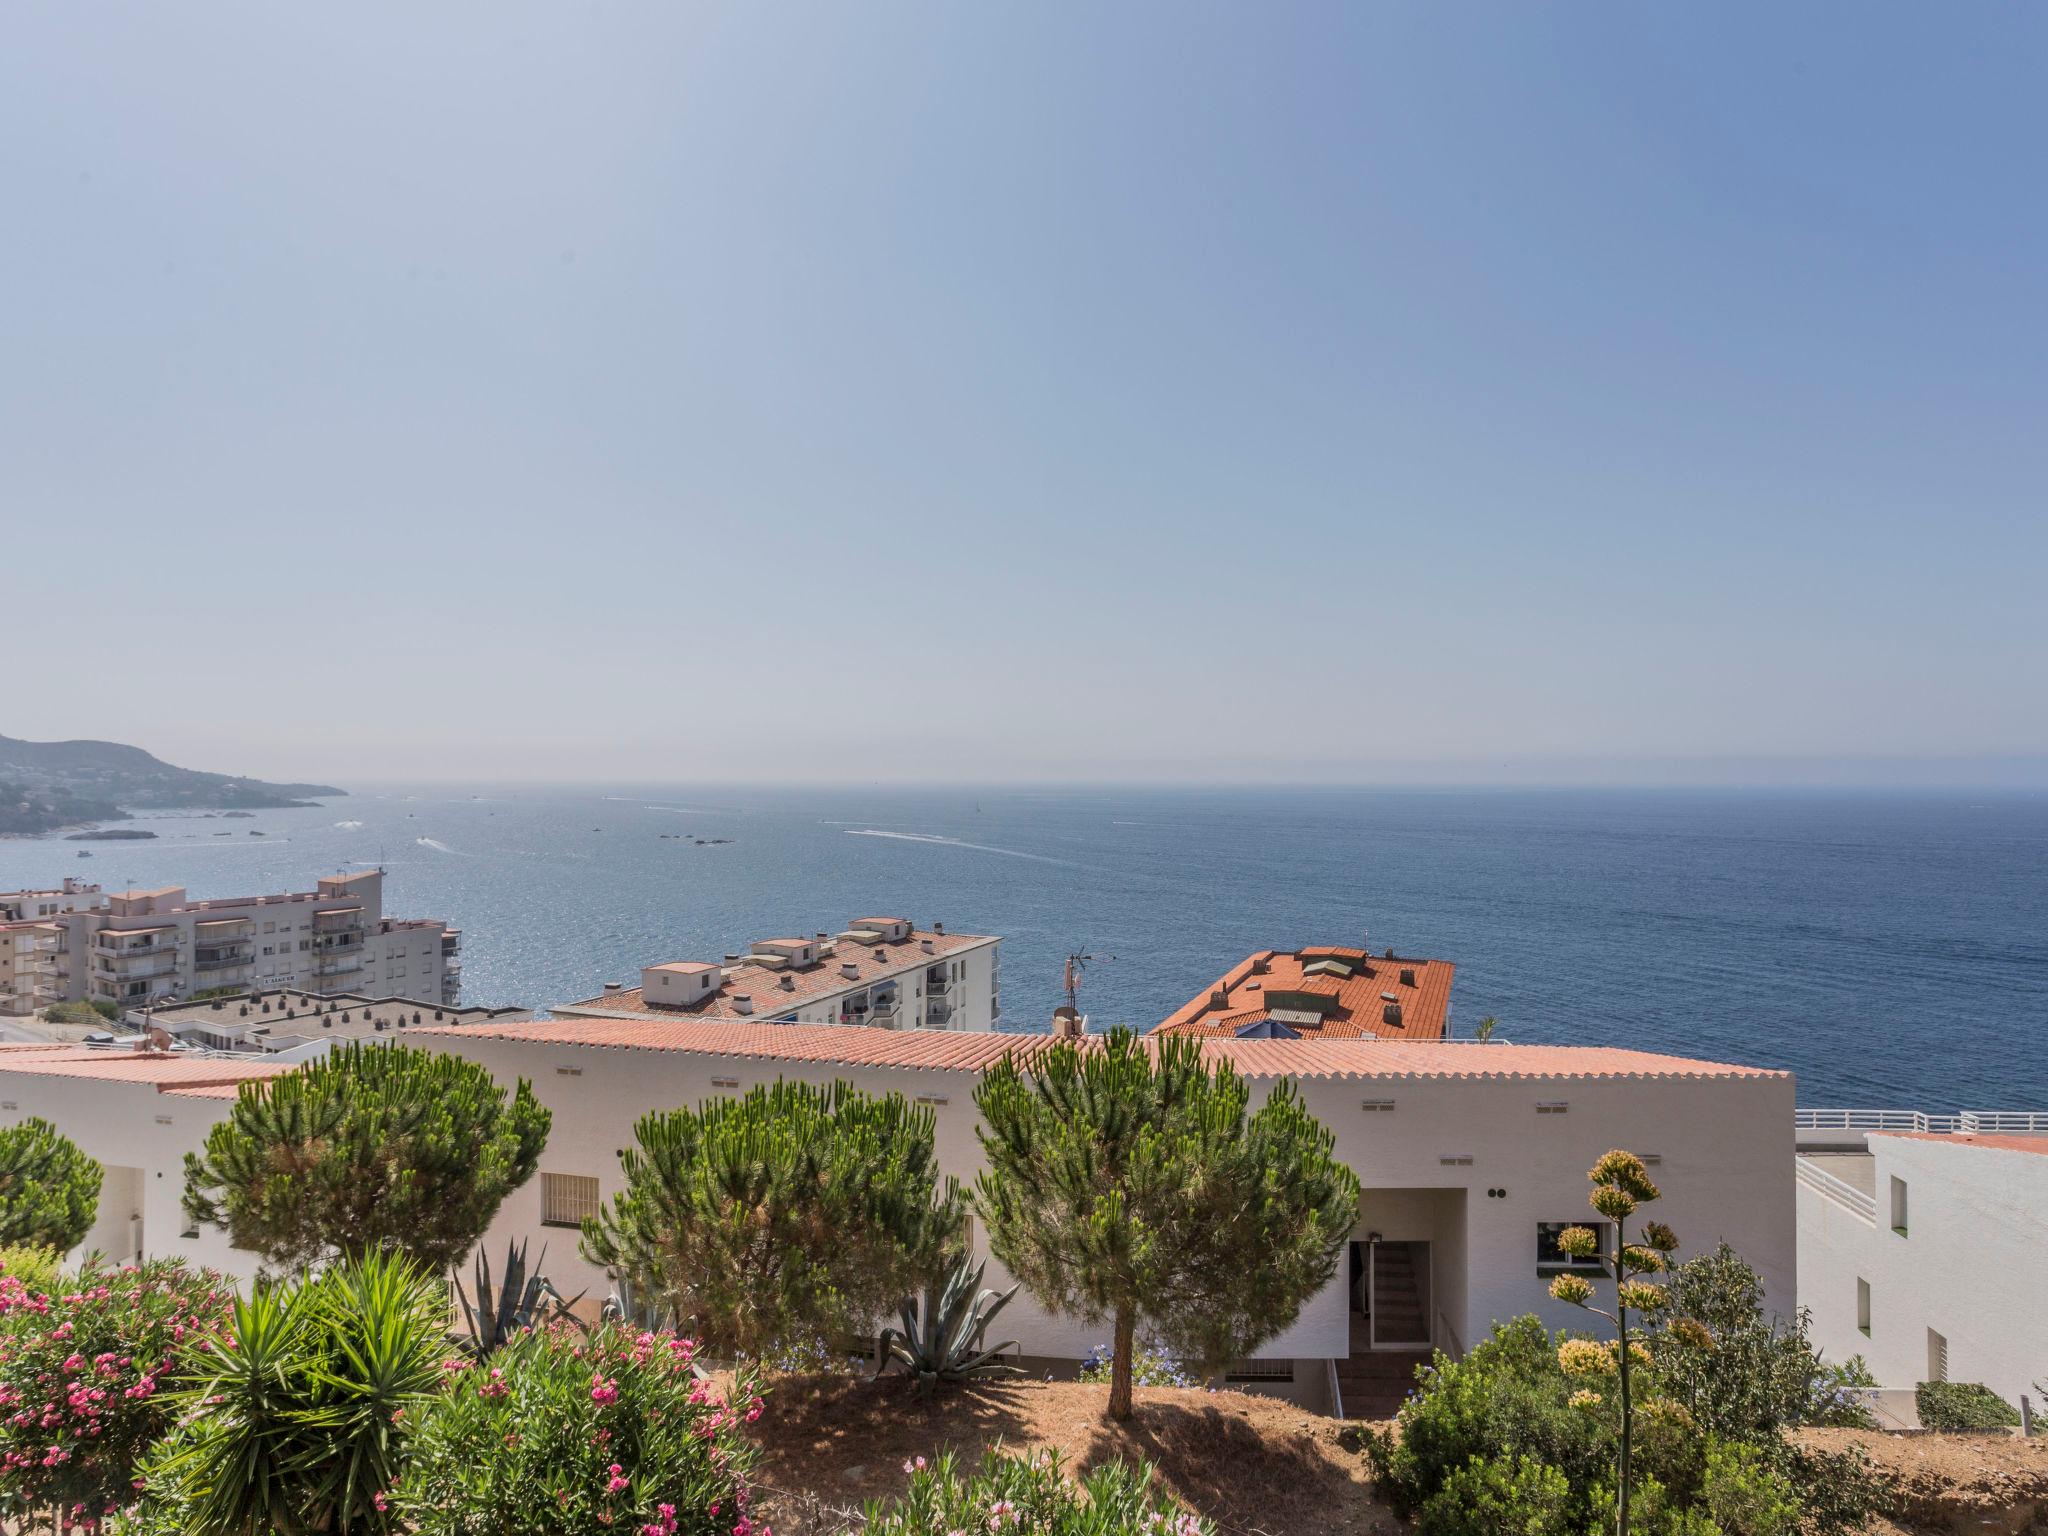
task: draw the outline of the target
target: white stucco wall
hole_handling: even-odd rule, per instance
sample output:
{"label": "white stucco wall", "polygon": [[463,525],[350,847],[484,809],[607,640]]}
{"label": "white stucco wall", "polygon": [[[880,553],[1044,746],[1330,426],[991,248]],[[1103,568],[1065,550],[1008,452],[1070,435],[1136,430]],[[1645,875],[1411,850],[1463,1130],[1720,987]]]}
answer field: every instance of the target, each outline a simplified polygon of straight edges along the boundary
{"label": "white stucco wall", "polygon": [[[2048,1382],[2048,1137],[2039,1151],[2011,1151],[1948,1139],[1925,1140],[1874,1134],[1868,1141],[1874,1160],[1877,1220],[1867,1222],[1830,1197],[1802,1184],[1797,1193],[1801,1304],[1811,1309],[1814,1340],[1831,1360],[1862,1354],[1882,1387],[1908,1389],[1929,1377],[1930,1329],[1947,1339],[1948,1379],[1981,1382],[2015,1405],[2022,1392],[2042,1401],[2037,1383]],[[1908,1192],[1908,1231],[1901,1237],[1890,1226],[1890,1180],[1903,1178]],[[1870,1287],[1869,1333],[1858,1327],[1858,1278]]]}
{"label": "white stucco wall", "polygon": [[[1662,1159],[1652,1171],[1666,1193],[1655,1214],[1678,1229],[1686,1255],[1704,1253],[1725,1237],[1762,1273],[1771,1305],[1789,1312],[1795,1299],[1792,1082],[1788,1076],[1559,1080],[1499,1078],[1311,1079],[1301,1085],[1307,1106],[1336,1132],[1338,1151],[1369,1190],[1425,1192],[1401,1204],[1412,1218],[1379,1227],[1385,1238],[1431,1241],[1440,1339],[1445,1324],[1463,1348],[1483,1338],[1494,1321],[1536,1310],[1553,1327],[1586,1325],[1586,1314],[1550,1301],[1535,1256],[1537,1222],[1587,1218],[1587,1168],[1609,1147],[1624,1146]],[[739,1093],[780,1076],[823,1085],[843,1075],[865,1091],[934,1098],[940,1164],[969,1184],[983,1165],[972,1102],[975,1073],[747,1060],[674,1051],[608,1049],[442,1036],[441,1047],[481,1062],[503,1083],[525,1075],[555,1117],[541,1171],[596,1177],[606,1200],[621,1188],[618,1159],[640,1114],[697,1103],[717,1092]],[[514,1237],[548,1242],[547,1273],[564,1289],[604,1296],[612,1283],[577,1254],[574,1231],[542,1228],[539,1178],[510,1199],[485,1241],[495,1250]],[[1324,1360],[1349,1353],[1348,1289],[1341,1265],[1338,1276],[1261,1355]],[[1105,1338],[1104,1328],[1045,1314],[1026,1293],[1004,1313],[1005,1326],[1030,1356],[1074,1359]],[[1536,1114],[1537,1102],[1569,1101],[1565,1114]],[[1362,1112],[1367,1098],[1395,1100],[1394,1111]],[[714,1091],[714,1076],[737,1085]]]}

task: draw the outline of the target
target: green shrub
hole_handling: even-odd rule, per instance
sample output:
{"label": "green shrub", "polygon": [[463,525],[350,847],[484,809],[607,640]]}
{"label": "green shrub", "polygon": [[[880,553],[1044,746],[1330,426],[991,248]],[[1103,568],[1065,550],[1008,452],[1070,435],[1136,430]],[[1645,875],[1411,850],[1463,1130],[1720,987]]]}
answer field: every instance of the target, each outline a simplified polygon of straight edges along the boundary
{"label": "green shrub", "polygon": [[58,1506],[80,1522],[93,1522],[131,1497],[136,1466],[147,1448],[171,1427],[178,1406],[162,1380],[176,1349],[215,1337],[229,1309],[228,1284],[209,1272],[188,1270],[179,1260],[159,1262],[108,1270],[89,1264],[69,1285],[47,1290],[30,1286],[13,1266],[0,1280],[0,1485],[0,1515],[21,1521],[31,1509]]}
{"label": "green shrub", "polygon": [[1183,1512],[1158,1487],[1150,1464],[1132,1468],[1120,1460],[1105,1464],[1079,1482],[1063,1475],[1053,1452],[1024,1458],[991,1450],[973,1473],[961,1474],[950,1452],[928,1466],[921,1457],[904,1467],[911,1477],[905,1494],[890,1503],[870,1502],[864,1513],[864,1536],[958,1536],[965,1532],[995,1532],[1002,1536],[1212,1536],[1212,1527],[1200,1517]]}
{"label": "green shrub", "polygon": [[1560,1472],[1572,1490],[1586,1490],[1609,1472],[1615,1435],[1612,1419],[1595,1408],[1573,1403],[1574,1392],[1587,1391],[1560,1368],[1557,1346],[1538,1318],[1529,1315],[1495,1327],[1491,1336],[1456,1362],[1439,1353],[1421,1372],[1417,1390],[1399,1411],[1399,1437],[1377,1437],[1368,1449],[1378,1485],[1398,1513],[1412,1517],[1455,1475],[1475,1461],[1512,1465],[1522,1457]]}
{"label": "green shrub", "polygon": [[1801,1309],[1789,1322],[1765,1315],[1761,1277],[1730,1247],[1723,1243],[1715,1252],[1674,1267],[1665,1286],[1672,1323],[1652,1336],[1650,1346],[1664,1390],[1684,1404],[1703,1428],[1727,1438],[1761,1442],[1803,1423],[1874,1428],[1859,1387],[1875,1385],[1859,1357],[1842,1366],[1825,1365],[1808,1337],[1808,1314]]}
{"label": "green shrub", "polygon": [[1794,1444],[1785,1457],[1786,1474],[1792,1487],[1798,1490],[1803,1506],[1803,1529],[1807,1536],[1839,1536],[1863,1530],[1874,1515],[1886,1514],[1891,1504],[1891,1489],[1873,1468],[1864,1447],[1852,1446],[1840,1451],[1824,1451]]}
{"label": "green shrub", "polygon": [[1565,1536],[1574,1529],[1571,1522],[1572,1494],[1563,1473],[1526,1456],[1499,1460],[1476,1457],[1449,1475],[1436,1492],[1422,1505],[1415,1523],[1422,1536]]}
{"label": "green shrub", "polygon": [[1940,1381],[1920,1382],[1916,1388],[1916,1407],[1922,1428],[1938,1431],[1974,1431],[1999,1429],[2017,1426],[2021,1421],[2017,1410],[1982,1384]]}
{"label": "green shrub", "polygon": [[255,1532],[386,1531],[396,1528],[386,1495],[401,1470],[414,1418],[441,1387],[448,1300],[436,1276],[416,1269],[399,1254],[383,1253],[343,1263],[310,1279],[264,1287],[234,1305],[227,1347],[187,1349],[174,1406],[189,1416],[179,1431],[150,1454],[141,1470],[145,1496],[135,1531],[178,1530],[190,1536],[252,1536]]}
{"label": "green shrub", "polygon": [[1790,1483],[1757,1446],[1714,1439],[1706,1448],[1701,1503],[1716,1527],[1727,1536],[1795,1536],[1801,1521],[1801,1504]]}
{"label": "green shrub", "polygon": [[103,1168],[47,1121],[33,1116],[0,1131],[0,1244],[37,1246],[67,1252],[82,1242],[94,1223],[103,1176]]}
{"label": "green shrub", "polygon": [[50,1293],[58,1287],[62,1274],[62,1255],[50,1248],[33,1245],[14,1245],[0,1248],[0,1275],[15,1278],[29,1293]]}
{"label": "green shrub", "polygon": [[47,1022],[70,1025],[82,1025],[98,1028],[104,1023],[120,1021],[121,1009],[116,1003],[105,999],[97,999],[90,1001],[68,1001],[51,1005],[44,1010],[43,1017]]}
{"label": "green shrub", "polygon": [[486,1362],[448,1361],[452,1387],[423,1414],[412,1441],[410,1462],[393,1501],[417,1536],[544,1536],[602,1530],[659,1536],[713,1531],[749,1536],[756,1528],[748,1512],[753,1451],[741,1429],[761,1414],[762,1401],[743,1372],[727,1396],[693,1373],[690,1341],[608,1325],[589,1337],[560,1324],[519,1334]]}

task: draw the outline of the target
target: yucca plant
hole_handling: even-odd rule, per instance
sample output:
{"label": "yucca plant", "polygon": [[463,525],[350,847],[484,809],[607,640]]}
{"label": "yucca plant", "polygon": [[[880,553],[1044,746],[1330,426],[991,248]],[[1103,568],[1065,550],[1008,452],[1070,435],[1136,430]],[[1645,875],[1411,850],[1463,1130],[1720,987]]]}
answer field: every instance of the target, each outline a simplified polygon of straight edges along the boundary
{"label": "yucca plant", "polygon": [[916,1379],[920,1395],[929,1394],[938,1384],[1021,1373],[1020,1368],[1004,1363],[999,1356],[1017,1347],[1014,1340],[989,1348],[984,1340],[991,1321],[1016,1294],[1017,1284],[1000,1294],[981,1286],[986,1263],[970,1266],[964,1257],[956,1258],[938,1286],[925,1285],[920,1303],[908,1298],[901,1304],[902,1329],[888,1328],[882,1333],[878,1376],[895,1366]]}
{"label": "yucca plant", "polygon": [[176,1403],[187,1420],[143,1465],[144,1529],[176,1529],[192,1536],[304,1536],[392,1530],[387,1496],[401,1469],[412,1416],[441,1387],[447,1302],[437,1278],[393,1253],[374,1253],[300,1281],[264,1286],[235,1305],[227,1346],[189,1350]]}
{"label": "yucca plant", "polygon": [[566,1300],[538,1269],[546,1254],[545,1246],[530,1270],[527,1261],[527,1241],[509,1242],[501,1281],[495,1288],[487,1256],[480,1250],[476,1258],[473,1277],[475,1303],[457,1280],[454,1287],[470,1329],[470,1347],[480,1359],[503,1347],[517,1332],[559,1320],[587,1332],[571,1310],[585,1293]]}

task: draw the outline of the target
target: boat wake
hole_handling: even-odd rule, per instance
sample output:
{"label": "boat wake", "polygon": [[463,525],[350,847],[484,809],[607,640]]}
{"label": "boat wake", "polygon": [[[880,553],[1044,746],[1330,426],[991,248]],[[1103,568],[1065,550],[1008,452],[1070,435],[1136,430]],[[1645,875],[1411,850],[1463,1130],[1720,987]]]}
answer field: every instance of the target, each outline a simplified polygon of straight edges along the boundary
{"label": "boat wake", "polygon": [[428,837],[420,837],[415,839],[416,845],[446,854],[463,857],[474,857],[474,855],[463,853],[450,847],[438,840]]}
{"label": "boat wake", "polygon": [[882,838],[982,852],[1053,864],[1065,864],[1069,861],[1029,852],[970,842],[952,837],[869,828],[848,828],[845,835]]}

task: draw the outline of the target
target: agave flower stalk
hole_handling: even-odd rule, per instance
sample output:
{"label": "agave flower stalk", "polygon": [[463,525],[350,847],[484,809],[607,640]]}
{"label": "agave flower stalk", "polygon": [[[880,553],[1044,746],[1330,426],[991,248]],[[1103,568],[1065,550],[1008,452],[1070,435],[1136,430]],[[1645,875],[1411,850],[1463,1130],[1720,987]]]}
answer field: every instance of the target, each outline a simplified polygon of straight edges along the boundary
{"label": "agave flower stalk", "polygon": [[1630,1335],[1631,1312],[1654,1317],[1668,1300],[1663,1287],[1643,1277],[1663,1272],[1679,1243],[1671,1228],[1660,1222],[1645,1222],[1639,1243],[1629,1242],[1626,1223],[1641,1207],[1661,1198],[1640,1157],[1619,1149],[1603,1154],[1590,1171],[1592,1208],[1612,1225],[1613,1241],[1603,1252],[1599,1234],[1591,1227],[1574,1226],[1559,1234],[1558,1247],[1569,1259],[1597,1261],[1599,1273],[1615,1283],[1614,1310],[1593,1306],[1594,1286],[1584,1274],[1562,1274],[1551,1281],[1551,1296],[1607,1319],[1616,1326],[1615,1363],[1619,1380],[1620,1433],[1617,1464],[1616,1536],[1628,1536],[1632,1445],[1632,1373],[1634,1347]]}

